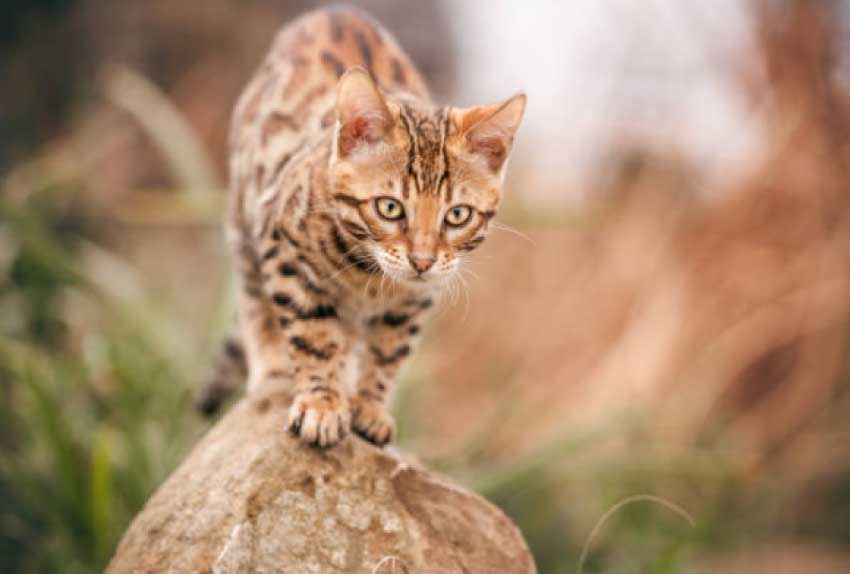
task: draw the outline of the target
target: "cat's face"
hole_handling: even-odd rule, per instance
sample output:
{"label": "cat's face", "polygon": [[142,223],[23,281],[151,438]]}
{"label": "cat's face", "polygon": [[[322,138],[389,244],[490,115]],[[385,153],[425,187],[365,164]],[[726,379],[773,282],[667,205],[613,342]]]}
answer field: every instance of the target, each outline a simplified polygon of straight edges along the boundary
{"label": "cat's face", "polygon": [[499,105],[467,109],[423,109],[410,102],[385,99],[364,70],[352,69],[341,78],[337,106],[338,121],[330,167],[332,191],[336,214],[342,229],[357,241],[354,254],[377,264],[381,271],[392,279],[412,283],[438,282],[452,275],[463,257],[483,242],[490,219],[496,214],[501,199],[505,163],[524,110],[525,96],[519,95]]}

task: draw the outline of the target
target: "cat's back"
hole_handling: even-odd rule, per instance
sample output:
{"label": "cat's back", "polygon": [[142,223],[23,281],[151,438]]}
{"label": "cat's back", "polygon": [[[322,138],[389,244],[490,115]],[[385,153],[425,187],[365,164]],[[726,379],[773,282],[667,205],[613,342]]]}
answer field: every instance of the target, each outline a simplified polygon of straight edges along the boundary
{"label": "cat's back", "polygon": [[407,92],[424,99],[428,98],[427,89],[421,75],[390,33],[370,17],[359,10],[343,6],[334,6],[309,12],[286,25],[277,35],[267,56],[240,97],[234,112],[231,129],[232,153],[240,153],[246,147],[262,150],[264,155],[280,157],[292,154],[314,133],[331,128],[334,122],[335,87],[338,79],[347,68],[357,65],[366,69],[374,76],[381,88],[390,93],[400,91]]}

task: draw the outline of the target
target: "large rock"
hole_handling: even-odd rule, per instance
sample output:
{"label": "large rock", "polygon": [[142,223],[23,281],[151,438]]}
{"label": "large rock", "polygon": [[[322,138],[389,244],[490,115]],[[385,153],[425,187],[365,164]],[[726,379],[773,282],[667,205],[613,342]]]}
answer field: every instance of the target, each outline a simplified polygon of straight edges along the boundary
{"label": "large rock", "polygon": [[264,398],[243,400],[209,432],[181,466],[152,497],[125,534],[107,570],[109,574],[151,573],[258,574],[344,573],[349,574],[534,573],[536,568],[520,532],[502,512],[480,497],[353,437],[325,452],[301,444],[283,429],[290,397],[277,393]]}

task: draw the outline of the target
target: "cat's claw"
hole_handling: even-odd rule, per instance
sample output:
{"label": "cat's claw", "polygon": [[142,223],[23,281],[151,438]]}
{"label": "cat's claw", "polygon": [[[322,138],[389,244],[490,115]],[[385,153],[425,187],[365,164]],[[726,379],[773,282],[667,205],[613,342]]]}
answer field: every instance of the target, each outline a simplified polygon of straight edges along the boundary
{"label": "cat's claw", "polygon": [[332,447],[346,438],[350,424],[350,415],[348,406],[336,396],[326,393],[317,393],[305,392],[296,395],[290,408],[288,427],[290,431],[305,443],[323,448]]}
{"label": "cat's claw", "polygon": [[394,421],[384,405],[374,401],[358,399],[352,399],[352,429],[361,437],[377,446],[382,447],[392,441],[394,433]]}

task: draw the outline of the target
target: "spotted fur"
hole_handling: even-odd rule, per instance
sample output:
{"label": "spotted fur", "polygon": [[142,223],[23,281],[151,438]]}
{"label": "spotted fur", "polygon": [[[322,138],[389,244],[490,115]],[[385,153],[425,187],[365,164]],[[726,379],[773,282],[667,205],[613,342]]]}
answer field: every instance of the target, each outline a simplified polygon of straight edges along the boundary
{"label": "spotted fur", "polygon": [[[369,17],[345,7],[312,11],[284,28],[237,103],[231,127],[231,200],[228,227],[240,280],[239,329],[242,343],[225,346],[225,358],[237,358],[247,366],[249,394],[282,380],[295,380],[295,393],[288,426],[306,442],[326,447],[338,443],[350,429],[380,446],[391,439],[394,426],[385,406],[399,368],[412,351],[413,341],[441,286],[456,272],[461,256],[481,244],[501,198],[505,161],[525,106],[522,94],[498,105],[464,109],[433,105],[419,73],[392,37]],[[405,216],[391,221],[379,210],[378,198],[390,198]],[[455,222],[468,213],[462,225],[449,224],[449,210],[454,209]],[[220,399],[223,392],[208,392],[206,396]],[[203,407],[213,411],[210,398]]]}

